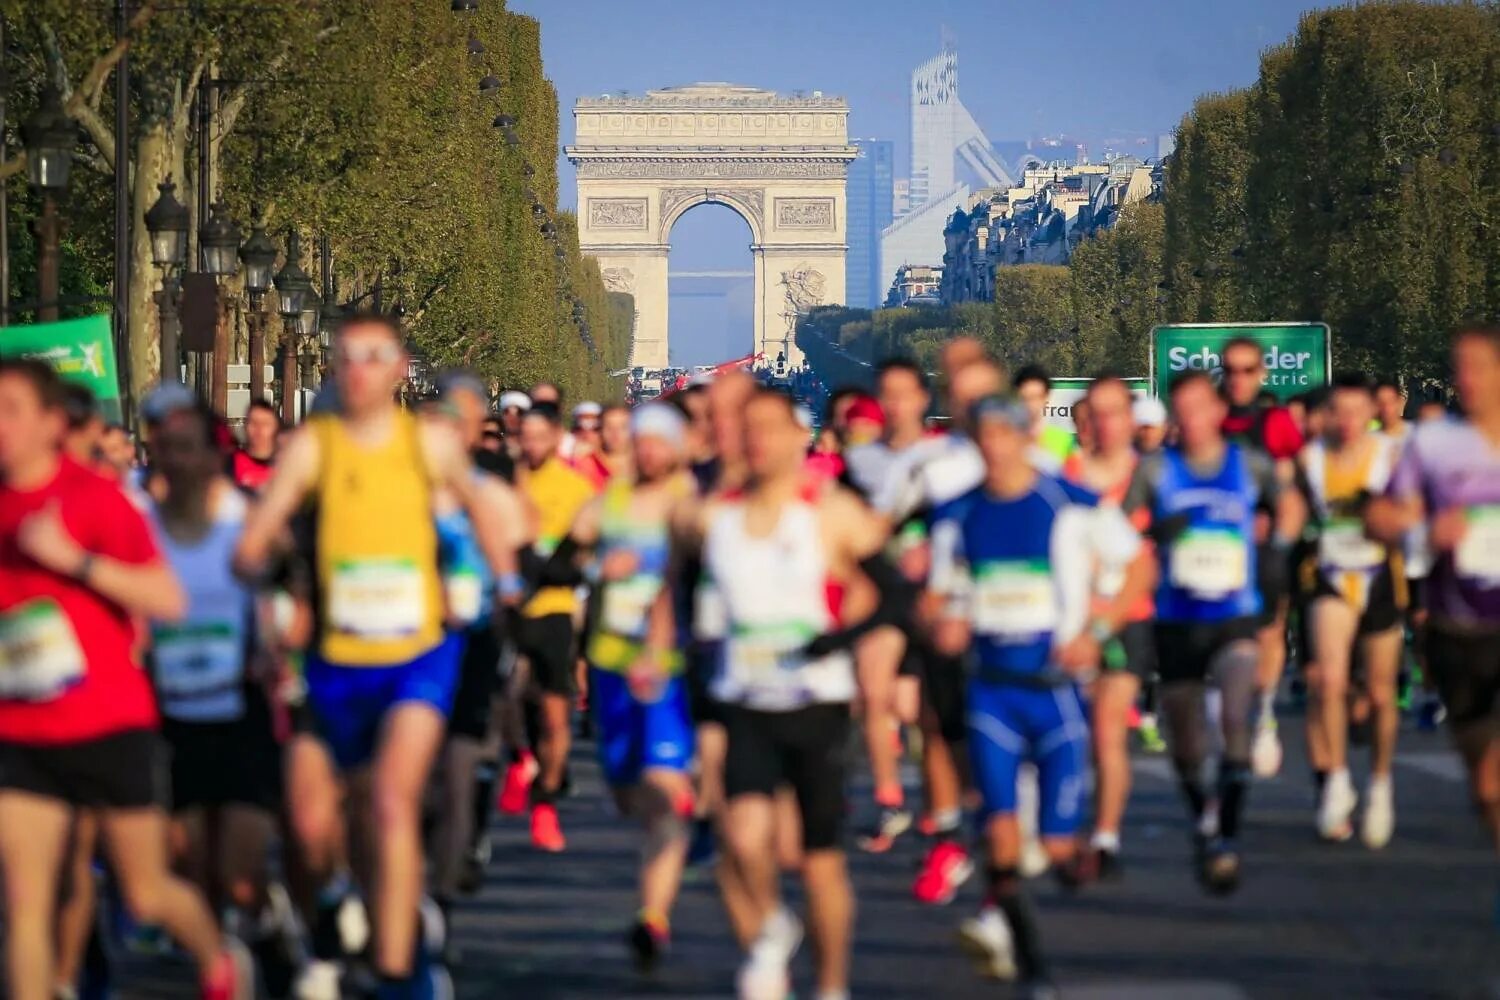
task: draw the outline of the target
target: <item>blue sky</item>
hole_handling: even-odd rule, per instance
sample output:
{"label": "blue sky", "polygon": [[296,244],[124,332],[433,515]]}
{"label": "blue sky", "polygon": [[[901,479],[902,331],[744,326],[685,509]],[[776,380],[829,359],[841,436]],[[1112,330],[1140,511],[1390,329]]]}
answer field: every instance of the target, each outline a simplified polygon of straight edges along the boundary
{"label": "blue sky", "polygon": [[[896,140],[898,173],[905,172],[908,125],[907,88],[910,69],[937,52],[945,28],[958,50],[960,96],[993,141],[1064,135],[1087,139],[1096,156],[1104,139],[1154,135],[1172,129],[1197,95],[1253,82],[1260,52],[1290,35],[1309,0],[1049,0],[1040,4],[1001,0],[510,0],[508,7],[540,19],[545,69],[559,91],[564,142],[572,138],[571,106],[577,97],[719,79],[778,90],[821,90],[850,100],[852,135]],[[749,269],[746,229],[729,211],[705,206],[686,215],[674,233],[673,269]],[[746,324],[719,304],[697,318],[691,351],[678,321],[689,316],[673,305],[674,361],[697,364],[737,354],[750,339]],[[561,197],[566,206],[576,200],[571,173],[564,162]]]}

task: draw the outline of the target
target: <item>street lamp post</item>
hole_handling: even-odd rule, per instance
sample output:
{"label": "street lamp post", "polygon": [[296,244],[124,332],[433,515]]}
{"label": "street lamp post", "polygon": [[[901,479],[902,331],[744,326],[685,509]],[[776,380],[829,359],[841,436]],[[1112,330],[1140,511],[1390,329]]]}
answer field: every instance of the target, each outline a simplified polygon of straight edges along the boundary
{"label": "street lamp post", "polygon": [[297,232],[293,230],[289,233],[285,263],[273,280],[279,299],[279,311],[283,320],[283,335],[281,349],[282,421],[289,426],[296,422],[296,397],[298,389],[298,345],[301,317],[308,298],[312,293],[311,281],[300,266],[300,244]]}
{"label": "street lamp post", "polygon": [[77,139],[76,127],[63,111],[61,92],[49,85],[42,91],[37,111],[20,127],[26,151],[29,183],[42,197],[42,210],[34,228],[38,239],[38,319],[44,322],[58,319],[60,235],[60,223],[57,215],[56,196],[66,188],[71,167],[73,148]]}
{"label": "street lamp post", "polygon": [[[238,255],[241,233],[221,197],[212,207],[199,232],[200,253],[205,272],[218,279],[232,276],[238,272],[240,264]],[[221,285],[216,284],[216,316],[210,378],[210,403],[216,413],[228,414],[228,370],[230,347],[230,334],[227,305]]]}
{"label": "street lamp post", "polygon": [[143,217],[150,237],[153,264],[163,271],[162,288],[155,296],[158,308],[161,360],[160,379],[163,383],[181,380],[180,324],[177,308],[181,287],[179,272],[186,259],[188,235],[190,225],[189,210],[175,197],[175,185],[170,178],[159,185],[159,197]]}
{"label": "street lamp post", "polygon": [[265,333],[266,317],[263,307],[264,294],[272,288],[272,275],[278,251],[262,225],[255,225],[249,238],[239,250],[239,255],[245,269],[245,286],[250,302],[248,355],[250,368],[249,393],[251,401],[265,399]]}

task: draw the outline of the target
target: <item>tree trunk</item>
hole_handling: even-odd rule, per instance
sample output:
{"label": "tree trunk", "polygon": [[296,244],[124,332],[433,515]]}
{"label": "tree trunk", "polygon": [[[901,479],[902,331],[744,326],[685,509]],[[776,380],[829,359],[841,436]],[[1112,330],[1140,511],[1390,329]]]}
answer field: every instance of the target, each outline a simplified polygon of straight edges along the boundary
{"label": "tree trunk", "polygon": [[169,177],[181,181],[181,146],[173,141],[174,130],[167,121],[142,124],[136,134],[135,142],[131,232],[132,256],[129,290],[130,310],[129,347],[131,354],[132,399],[140,400],[148,389],[159,380],[160,364],[159,326],[154,294],[159,287],[162,274],[152,261],[150,235],[144,221],[144,214],[159,196],[158,185]]}

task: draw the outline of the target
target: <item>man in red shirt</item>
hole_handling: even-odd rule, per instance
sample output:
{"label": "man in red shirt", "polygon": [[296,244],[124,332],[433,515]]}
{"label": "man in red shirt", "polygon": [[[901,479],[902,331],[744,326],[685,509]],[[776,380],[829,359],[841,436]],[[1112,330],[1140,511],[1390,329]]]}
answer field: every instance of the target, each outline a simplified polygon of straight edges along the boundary
{"label": "man in red shirt", "polygon": [[134,616],[173,620],[186,612],[184,591],[159,555],[143,518],[116,485],[60,453],[66,422],[62,385],[49,367],[32,361],[0,361],[0,665],[0,866],[6,891],[8,994],[13,1000],[49,1000],[53,992],[53,915],[57,878],[75,809],[97,809],[122,894],[138,922],[163,926],[198,962],[203,997],[218,1000],[244,995],[249,968],[243,947],[228,950],[203,899],[168,871],[157,710],[148,679],[136,659]]}
{"label": "man in red shirt", "polygon": [[247,410],[244,423],[244,446],[235,450],[231,460],[231,476],[236,485],[248,493],[258,493],[270,477],[282,428],[279,416],[271,404],[263,399],[252,401]]}

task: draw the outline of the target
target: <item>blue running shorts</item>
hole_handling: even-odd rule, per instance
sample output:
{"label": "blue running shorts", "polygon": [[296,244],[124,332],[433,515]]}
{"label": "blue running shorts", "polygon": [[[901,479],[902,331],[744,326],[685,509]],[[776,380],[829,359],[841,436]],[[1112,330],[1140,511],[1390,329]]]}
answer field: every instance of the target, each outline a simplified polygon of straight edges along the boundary
{"label": "blue running shorts", "polygon": [[601,766],[606,782],[613,787],[628,787],[639,783],[644,771],[651,769],[687,771],[694,749],[694,730],[686,685],[680,676],[668,678],[658,700],[647,703],[638,701],[630,690],[625,675],[593,668],[590,672],[590,705],[594,715]]}
{"label": "blue running shorts", "polygon": [[1028,760],[1037,766],[1040,801],[1038,830],[1042,836],[1064,836],[1076,833],[1083,815],[1089,732],[1078,689],[1074,686],[1036,687],[971,680],[968,689],[968,739],[975,783],[983,798],[982,819],[1015,813],[1017,806],[1017,772],[1020,764]]}

